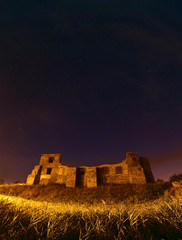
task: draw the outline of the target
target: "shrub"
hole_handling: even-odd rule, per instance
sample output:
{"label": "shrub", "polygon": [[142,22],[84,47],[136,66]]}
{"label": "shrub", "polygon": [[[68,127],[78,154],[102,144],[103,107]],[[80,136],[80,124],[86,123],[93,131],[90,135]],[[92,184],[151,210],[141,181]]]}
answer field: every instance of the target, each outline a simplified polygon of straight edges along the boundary
{"label": "shrub", "polygon": [[177,181],[178,181],[182,180],[182,173],[178,174],[173,174],[169,179],[170,182]]}

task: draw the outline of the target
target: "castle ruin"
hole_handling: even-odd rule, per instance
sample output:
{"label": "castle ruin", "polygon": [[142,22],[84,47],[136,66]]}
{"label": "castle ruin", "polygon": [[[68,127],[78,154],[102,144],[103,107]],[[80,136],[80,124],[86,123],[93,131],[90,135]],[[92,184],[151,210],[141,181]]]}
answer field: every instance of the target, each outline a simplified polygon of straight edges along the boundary
{"label": "castle ruin", "polygon": [[68,187],[74,188],[77,187],[96,187],[100,185],[113,184],[124,184],[128,183],[135,184],[141,184],[150,183],[154,182],[154,178],[152,173],[148,159],[140,157],[138,153],[130,152],[126,153],[126,159],[120,163],[114,164],[102,164],[102,165],[87,167],[89,166],[72,167],[66,166],[61,163],[61,154],[41,154],[40,164],[37,166],[35,166],[32,172],[28,177],[26,182],[28,185],[39,184],[46,184],[53,183],[64,184]]}

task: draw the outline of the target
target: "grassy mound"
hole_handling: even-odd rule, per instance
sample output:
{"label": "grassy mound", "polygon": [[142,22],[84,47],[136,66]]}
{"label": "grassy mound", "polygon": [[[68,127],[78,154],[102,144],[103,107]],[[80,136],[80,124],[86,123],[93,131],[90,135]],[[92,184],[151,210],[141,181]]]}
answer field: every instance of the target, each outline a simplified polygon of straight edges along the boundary
{"label": "grassy mound", "polygon": [[76,189],[67,188],[61,185],[46,185],[48,186],[40,185],[34,185],[30,186],[26,185],[4,185],[0,186],[0,194],[23,197],[23,198],[28,199],[43,201],[66,202],[92,203],[97,203],[102,201],[106,202],[117,203],[122,201],[139,202],[147,201],[158,198],[163,195],[165,190],[171,186],[171,183],[164,183],[162,184],[153,184],[139,185],[125,184],[117,186],[115,185],[102,186],[95,188],[74,188]]}

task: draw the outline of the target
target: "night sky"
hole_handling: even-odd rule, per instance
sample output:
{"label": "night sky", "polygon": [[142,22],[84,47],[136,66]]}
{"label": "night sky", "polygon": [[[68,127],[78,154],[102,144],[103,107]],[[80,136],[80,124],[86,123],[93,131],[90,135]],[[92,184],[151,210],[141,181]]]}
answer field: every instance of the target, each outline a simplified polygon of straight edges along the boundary
{"label": "night sky", "polygon": [[4,178],[5,182],[25,181],[27,176],[39,162],[41,153],[63,153],[62,163],[75,166],[108,163],[117,163],[124,159],[126,152],[137,152],[144,157],[148,157],[155,179],[160,178],[168,179],[172,174],[182,172],[182,5],[181,1],[173,0],[111,0],[33,0],[29,1],[15,0],[1,0],[0,15],[0,144],[0,176]]}

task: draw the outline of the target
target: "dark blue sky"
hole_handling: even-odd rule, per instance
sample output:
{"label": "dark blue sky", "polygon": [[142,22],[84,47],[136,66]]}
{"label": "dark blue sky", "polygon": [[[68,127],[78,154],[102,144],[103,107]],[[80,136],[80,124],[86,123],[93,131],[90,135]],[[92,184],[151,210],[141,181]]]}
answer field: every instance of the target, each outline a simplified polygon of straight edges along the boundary
{"label": "dark blue sky", "polygon": [[182,53],[182,4],[177,1],[127,1],[82,0],[58,1],[53,0],[35,1],[12,1],[2,1],[0,12],[0,144],[0,175],[8,182],[19,180],[24,181],[35,165],[39,164],[40,154],[45,153],[63,153],[63,163],[74,165],[89,165],[103,163],[117,163],[124,159],[126,151],[136,151],[141,155],[149,158],[155,178],[167,178],[174,173],[178,173],[182,171]]}

